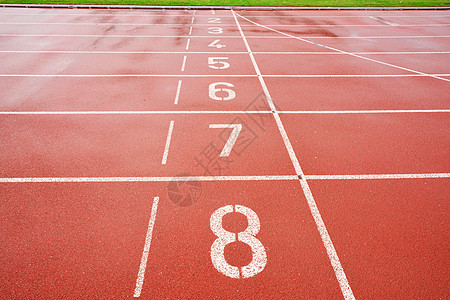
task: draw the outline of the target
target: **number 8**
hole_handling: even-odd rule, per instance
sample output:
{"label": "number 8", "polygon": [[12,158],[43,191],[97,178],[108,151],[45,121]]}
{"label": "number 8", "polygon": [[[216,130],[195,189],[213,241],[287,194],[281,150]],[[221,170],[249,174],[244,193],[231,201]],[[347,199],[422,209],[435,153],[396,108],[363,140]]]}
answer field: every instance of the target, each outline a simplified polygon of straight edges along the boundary
{"label": "number 8", "polygon": [[252,277],[263,271],[267,262],[267,258],[265,249],[261,242],[254,236],[258,234],[260,227],[260,222],[256,213],[249,208],[239,205],[234,206],[235,211],[246,216],[248,220],[248,226],[244,231],[237,234],[238,240],[250,246],[252,251],[252,260],[248,265],[241,268],[241,271],[237,266],[232,266],[226,262],[224,255],[224,250],[226,245],[231,243],[236,242],[236,234],[225,230],[222,225],[222,220],[225,215],[233,212],[233,205],[228,205],[218,209],[211,215],[210,222],[210,227],[214,234],[218,237],[211,246],[211,259],[214,266],[218,271],[231,278],[240,278],[240,272],[243,278],[247,278]]}

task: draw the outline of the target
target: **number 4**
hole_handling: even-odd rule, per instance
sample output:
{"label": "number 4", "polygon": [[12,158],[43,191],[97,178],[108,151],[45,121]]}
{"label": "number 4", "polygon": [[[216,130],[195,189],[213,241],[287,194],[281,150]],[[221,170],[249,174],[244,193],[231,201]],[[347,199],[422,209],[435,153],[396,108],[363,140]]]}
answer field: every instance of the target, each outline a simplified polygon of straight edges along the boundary
{"label": "number 4", "polygon": [[211,124],[210,123],[209,128],[216,128],[233,129],[220,155],[220,157],[227,157],[229,156],[234,145],[237,139],[239,134],[242,129],[242,125],[240,124]]}
{"label": "number 4", "polygon": [[208,45],[208,47],[214,47],[220,49],[226,47],[226,46],[219,43],[221,41],[219,40],[214,40],[213,42]]}

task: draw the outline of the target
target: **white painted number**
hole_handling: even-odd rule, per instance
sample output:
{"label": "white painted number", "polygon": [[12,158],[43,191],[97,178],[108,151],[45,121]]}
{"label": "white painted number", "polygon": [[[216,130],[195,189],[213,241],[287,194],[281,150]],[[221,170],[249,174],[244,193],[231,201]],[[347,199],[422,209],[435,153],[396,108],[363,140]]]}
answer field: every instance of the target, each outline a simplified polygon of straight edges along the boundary
{"label": "white painted number", "polygon": [[219,18],[214,18],[210,17],[208,21],[208,23],[221,23],[221,19]]}
{"label": "white painted number", "polygon": [[214,47],[220,49],[226,47],[226,46],[219,43],[221,41],[219,40],[214,40],[213,42],[208,45],[208,47]]}
{"label": "white painted number", "polygon": [[226,69],[230,67],[230,63],[226,62],[220,60],[227,60],[230,58],[226,57],[208,57],[208,63],[210,68],[215,69]]}
{"label": "white painted number", "polygon": [[[236,97],[236,93],[232,90],[227,88],[217,88],[218,85],[223,85],[229,87],[234,87],[234,85],[230,83],[224,82],[217,82],[209,85],[209,97],[214,100],[231,100],[235,98]],[[223,92],[227,93],[227,96],[225,97],[218,95],[219,92]]]}
{"label": "white painted number", "polygon": [[[261,242],[255,237],[260,230],[260,222],[258,216],[254,211],[247,207],[239,205],[228,205],[218,209],[211,215],[210,222],[210,227],[213,233],[218,237],[211,246],[211,259],[214,266],[218,271],[227,276],[233,278],[249,278],[254,276],[263,271],[267,262],[267,257],[265,249]],[[224,252],[225,246],[236,241],[236,233],[225,230],[222,225],[222,220],[225,215],[233,212],[233,210],[246,216],[248,221],[248,226],[245,231],[237,233],[237,240],[242,242],[250,246],[252,251],[252,260],[248,265],[243,267],[240,269],[227,263],[224,256]]]}
{"label": "white painted number", "polygon": [[235,144],[240,132],[242,129],[242,125],[240,124],[210,124],[208,128],[211,128],[233,129],[233,130],[228,139],[220,155],[220,157],[227,157],[229,156],[234,145]]}
{"label": "white painted number", "polygon": [[212,27],[208,28],[208,33],[213,34],[219,34],[223,33],[223,29],[220,27]]}

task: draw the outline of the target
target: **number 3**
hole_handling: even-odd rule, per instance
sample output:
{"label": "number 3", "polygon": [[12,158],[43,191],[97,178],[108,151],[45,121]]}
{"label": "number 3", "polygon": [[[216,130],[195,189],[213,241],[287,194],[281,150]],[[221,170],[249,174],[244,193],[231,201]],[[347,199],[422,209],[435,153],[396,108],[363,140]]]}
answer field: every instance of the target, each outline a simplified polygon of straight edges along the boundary
{"label": "number 3", "polygon": [[[258,233],[260,229],[260,222],[258,216],[254,211],[247,207],[239,205],[228,205],[218,209],[211,215],[210,222],[210,227],[213,233],[218,237],[211,246],[211,259],[214,266],[218,271],[227,276],[233,278],[240,278],[240,274],[244,278],[249,278],[254,276],[263,271],[267,262],[267,257],[265,249],[261,242],[255,237]],[[222,220],[225,215],[233,212],[233,208],[237,212],[246,216],[248,221],[248,226],[244,231],[237,234],[237,240],[238,240],[250,246],[252,251],[252,260],[248,265],[243,267],[239,270],[237,266],[232,266],[226,262],[224,255],[225,246],[236,241],[236,234],[225,230],[222,225]]]}

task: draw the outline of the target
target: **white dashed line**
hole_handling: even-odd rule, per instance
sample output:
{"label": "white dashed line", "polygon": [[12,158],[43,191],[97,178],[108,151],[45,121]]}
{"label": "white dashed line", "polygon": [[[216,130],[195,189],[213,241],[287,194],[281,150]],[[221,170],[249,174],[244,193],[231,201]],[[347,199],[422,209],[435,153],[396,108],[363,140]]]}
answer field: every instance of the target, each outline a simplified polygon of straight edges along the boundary
{"label": "white dashed line", "polygon": [[167,162],[167,158],[168,156],[171,139],[174,125],[174,121],[172,120],[170,123],[167,137],[165,147],[162,162],[162,163],[164,166]]}
{"label": "white dashed line", "polygon": [[182,68],[181,66],[181,71],[182,73],[185,69],[186,62],[187,58],[186,54],[183,59]]}
{"label": "white dashed line", "polygon": [[176,94],[176,96],[174,102],[175,105],[179,103],[178,102],[180,94],[182,82],[182,80],[179,80],[178,83]]}
{"label": "white dashed line", "polygon": [[140,297],[142,290],[145,274],[146,268],[152,237],[152,235],[155,223],[158,205],[159,197],[154,197],[153,203],[146,236],[144,247],[139,270],[136,283],[136,287],[134,293],[134,297]]}

